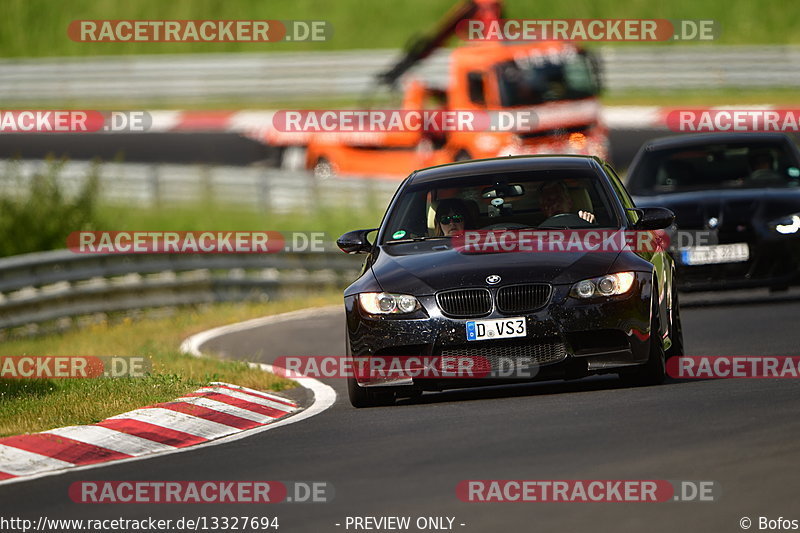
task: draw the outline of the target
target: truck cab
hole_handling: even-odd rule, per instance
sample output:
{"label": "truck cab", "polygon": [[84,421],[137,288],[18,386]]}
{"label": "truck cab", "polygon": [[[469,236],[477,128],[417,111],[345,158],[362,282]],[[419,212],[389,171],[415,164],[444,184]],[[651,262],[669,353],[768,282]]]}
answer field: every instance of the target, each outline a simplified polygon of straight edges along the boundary
{"label": "truck cab", "polygon": [[500,126],[479,131],[424,131],[312,134],[308,142],[307,165],[321,178],[336,174],[389,175],[404,176],[418,168],[462,160],[524,154],[585,154],[606,158],[608,154],[607,128],[601,121],[599,100],[600,76],[596,61],[587,52],[572,44],[561,42],[539,42],[511,45],[499,42],[489,42],[455,48],[451,54],[447,88],[430,87],[417,80],[408,82],[404,89],[403,110],[435,109],[494,113],[503,112],[507,117],[527,117],[527,121],[517,121],[512,128]]}

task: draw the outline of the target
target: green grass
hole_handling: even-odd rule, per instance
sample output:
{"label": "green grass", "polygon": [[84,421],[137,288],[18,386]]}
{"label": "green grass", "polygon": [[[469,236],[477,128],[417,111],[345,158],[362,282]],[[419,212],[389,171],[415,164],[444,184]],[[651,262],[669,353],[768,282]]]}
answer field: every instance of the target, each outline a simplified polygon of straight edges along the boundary
{"label": "green grass", "polygon": [[99,208],[99,218],[104,226],[97,230],[110,231],[302,231],[324,232],[331,242],[344,232],[355,229],[378,227],[386,205],[378,204],[371,210],[351,210],[344,208],[337,209],[318,207],[310,213],[278,214],[260,211],[252,209],[213,204],[209,205],[191,205],[157,208],[136,208],[125,206],[105,205]]}
{"label": "green grass", "polygon": [[602,103],[608,106],[623,105],[693,106],[746,105],[757,105],[761,104],[782,105],[797,107],[800,102],[800,92],[795,88],[771,88],[767,89],[721,89],[709,90],[691,89],[676,91],[661,91],[651,90],[623,91],[603,94]]}
{"label": "green grass", "polygon": [[[175,0],[168,2],[157,0],[138,0],[134,2],[119,2],[111,0],[74,0],[70,2],[54,2],[50,0],[5,0],[0,24],[0,57],[80,56],[126,54],[291,51],[402,47],[412,36],[429,30],[457,0],[406,0],[402,3],[370,0],[294,0],[290,2],[271,0]],[[669,3],[635,0],[622,3],[615,0],[567,0],[560,2],[530,2],[526,0],[506,0],[507,18],[616,18],[714,19],[721,24],[722,32],[718,42],[725,44],[767,43],[772,44],[800,43],[800,33],[796,29],[800,6],[783,0],[673,0]],[[334,28],[333,38],[323,43],[303,42],[269,43],[80,43],[71,41],[67,36],[67,25],[75,19],[275,19],[328,20]]]}
{"label": "green grass", "polygon": [[293,387],[293,382],[249,367],[242,362],[193,357],[179,352],[178,347],[184,338],[209,328],[260,316],[308,307],[341,303],[341,292],[327,292],[314,296],[298,297],[286,301],[240,304],[219,304],[200,309],[180,310],[169,318],[133,320],[128,318],[113,324],[103,322],[90,327],[42,337],[6,341],[0,345],[0,355],[95,355],[144,356],[152,361],[151,374],[145,378],[103,379],[0,380],[0,437],[70,425],[90,424],[120,413],[150,404],[172,400],[212,381],[224,381],[255,389],[278,391]]}

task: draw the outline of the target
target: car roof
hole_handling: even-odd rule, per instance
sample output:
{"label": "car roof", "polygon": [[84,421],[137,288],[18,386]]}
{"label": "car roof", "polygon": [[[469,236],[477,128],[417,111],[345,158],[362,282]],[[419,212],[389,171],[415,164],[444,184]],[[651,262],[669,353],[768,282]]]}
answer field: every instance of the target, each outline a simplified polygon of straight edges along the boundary
{"label": "car roof", "polygon": [[446,164],[427,168],[415,171],[409,178],[409,182],[415,184],[431,182],[454,177],[495,173],[500,172],[512,172],[536,170],[553,170],[588,169],[602,167],[604,161],[594,156],[570,155],[526,155],[522,156],[510,156],[487,159],[473,160]]}
{"label": "car roof", "polygon": [[716,132],[712,133],[697,133],[677,135],[662,137],[646,141],[643,145],[643,149],[655,150],[668,149],[684,146],[694,146],[712,143],[722,143],[756,141],[790,141],[790,137],[784,133],[778,132]]}

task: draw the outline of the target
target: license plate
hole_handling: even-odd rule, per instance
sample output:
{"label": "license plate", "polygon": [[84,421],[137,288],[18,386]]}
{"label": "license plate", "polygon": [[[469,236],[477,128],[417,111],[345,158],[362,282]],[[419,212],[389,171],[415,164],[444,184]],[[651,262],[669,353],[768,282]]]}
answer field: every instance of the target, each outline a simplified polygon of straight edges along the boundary
{"label": "license plate", "polygon": [[681,250],[681,260],[684,265],[698,265],[745,262],[749,259],[749,248],[747,243],[736,243],[730,244],[690,247]]}
{"label": "license plate", "polygon": [[527,336],[526,323],[526,319],[522,317],[488,320],[470,321],[466,322],[467,341],[473,341],[522,337]]}

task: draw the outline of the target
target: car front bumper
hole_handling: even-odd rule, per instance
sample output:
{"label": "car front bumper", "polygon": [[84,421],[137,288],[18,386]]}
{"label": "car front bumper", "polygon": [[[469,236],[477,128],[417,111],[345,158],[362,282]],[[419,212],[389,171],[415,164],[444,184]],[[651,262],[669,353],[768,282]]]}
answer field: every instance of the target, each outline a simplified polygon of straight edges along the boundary
{"label": "car front bumper", "polygon": [[745,262],[702,265],[689,265],[683,264],[678,254],[673,252],[676,267],[677,287],[682,291],[732,290],[762,287],[781,287],[800,284],[800,236],[774,236],[769,238],[727,239],[731,242],[747,242],[750,252],[750,258]]}
{"label": "car front bumper", "polygon": [[[509,382],[578,378],[590,374],[613,372],[620,368],[645,363],[649,354],[652,285],[650,273],[637,273],[636,282],[627,294],[613,297],[579,300],[568,295],[571,285],[554,285],[550,300],[542,309],[529,313],[505,315],[494,309],[490,314],[476,318],[452,318],[444,315],[439,308],[434,295],[417,296],[428,317],[411,319],[367,315],[360,307],[354,294],[345,298],[347,324],[348,354],[355,362],[368,363],[370,358],[403,357],[425,358],[469,356],[484,356],[496,363],[498,353],[512,360],[516,357],[533,356],[537,362],[535,372],[522,375],[515,373],[507,376],[489,375],[476,380],[461,377],[431,379],[429,375],[401,374],[393,376],[358,375],[356,379],[361,386],[414,386],[434,390]],[[525,317],[527,333],[525,338],[472,341],[466,339],[466,325],[467,321],[506,318],[512,316]]]}

